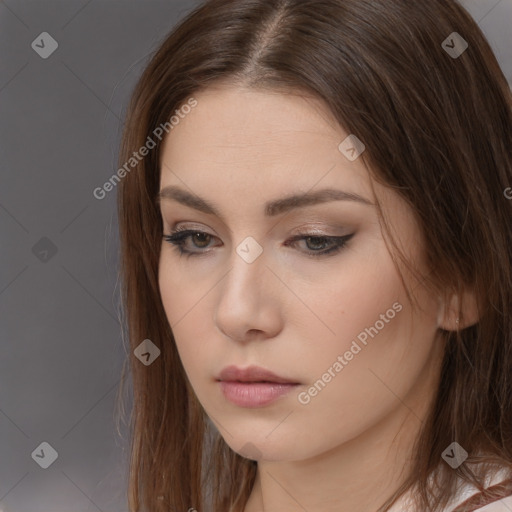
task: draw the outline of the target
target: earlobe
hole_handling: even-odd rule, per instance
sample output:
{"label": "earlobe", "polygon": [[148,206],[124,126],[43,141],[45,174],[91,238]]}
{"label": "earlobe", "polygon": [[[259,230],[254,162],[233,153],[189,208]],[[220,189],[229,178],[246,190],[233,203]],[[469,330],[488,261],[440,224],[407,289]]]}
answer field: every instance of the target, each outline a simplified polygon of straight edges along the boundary
{"label": "earlobe", "polygon": [[438,316],[438,327],[448,331],[454,331],[461,330],[476,324],[479,320],[479,316],[478,303],[476,295],[473,291],[465,290],[461,295],[453,294],[446,300],[441,300]]}

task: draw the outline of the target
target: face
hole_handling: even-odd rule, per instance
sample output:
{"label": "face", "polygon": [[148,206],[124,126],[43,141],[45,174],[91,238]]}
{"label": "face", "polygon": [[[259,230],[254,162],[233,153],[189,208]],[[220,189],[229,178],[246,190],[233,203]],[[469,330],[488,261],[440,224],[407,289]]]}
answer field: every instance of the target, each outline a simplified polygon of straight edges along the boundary
{"label": "face", "polygon": [[[405,272],[404,276],[422,308],[412,310],[379,224],[369,175],[360,159],[338,147],[349,135],[330,116],[324,105],[314,98],[224,86],[196,93],[197,106],[174,127],[165,140],[161,161],[160,204],[164,234],[175,238],[162,240],[159,268],[159,284],[162,300],[187,377],[202,407],[232,449],[251,458],[267,460],[301,460],[316,456],[352,440],[380,423],[405,401],[412,407],[424,399],[426,376],[438,353],[434,343],[440,304]],[[401,248],[418,269],[424,272],[423,241],[411,211],[396,194],[374,182],[374,188]],[[255,366],[273,373],[277,378],[260,373],[220,375],[230,365],[242,370]],[[311,194],[310,200],[285,200],[291,196]],[[259,382],[234,382],[239,379]]]}

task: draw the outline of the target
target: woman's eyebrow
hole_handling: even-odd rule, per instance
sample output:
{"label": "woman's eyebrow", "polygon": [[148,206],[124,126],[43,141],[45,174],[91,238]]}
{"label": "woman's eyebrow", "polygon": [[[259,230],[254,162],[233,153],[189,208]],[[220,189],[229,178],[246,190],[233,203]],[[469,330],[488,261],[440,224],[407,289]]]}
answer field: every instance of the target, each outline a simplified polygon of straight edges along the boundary
{"label": "woman's eyebrow", "polygon": [[[336,189],[327,188],[318,191],[292,195],[265,203],[264,211],[266,216],[274,216],[282,214],[291,210],[321,203],[333,201],[355,201],[370,206],[376,206],[370,201],[357,194]],[[166,186],[159,191],[156,198],[157,205],[162,199],[169,200],[174,200],[184,205],[198,210],[204,213],[222,217],[217,207],[208,201],[177,186]]]}

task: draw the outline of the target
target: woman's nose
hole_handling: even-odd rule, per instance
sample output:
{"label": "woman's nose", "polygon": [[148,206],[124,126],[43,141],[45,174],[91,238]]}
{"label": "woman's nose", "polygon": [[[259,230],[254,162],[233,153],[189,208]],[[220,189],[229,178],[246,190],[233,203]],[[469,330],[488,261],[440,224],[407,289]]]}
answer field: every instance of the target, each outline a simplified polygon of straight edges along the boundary
{"label": "woman's nose", "polygon": [[281,327],[281,308],[279,301],[283,291],[283,285],[272,270],[267,266],[268,260],[263,253],[263,248],[254,240],[249,237],[236,247],[231,267],[219,284],[217,291],[217,298],[214,311],[214,322],[222,333],[231,338],[242,341],[254,337],[255,331],[260,332],[262,337],[274,337]]}

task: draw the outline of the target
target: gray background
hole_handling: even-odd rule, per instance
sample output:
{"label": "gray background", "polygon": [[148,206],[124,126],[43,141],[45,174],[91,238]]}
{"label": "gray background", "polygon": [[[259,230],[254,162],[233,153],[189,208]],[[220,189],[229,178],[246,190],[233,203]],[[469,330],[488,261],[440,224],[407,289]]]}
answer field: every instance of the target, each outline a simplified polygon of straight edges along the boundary
{"label": "gray background", "polygon": [[[0,512],[126,511],[127,426],[120,424],[121,435],[117,435],[114,414],[123,363],[127,356],[118,321],[119,302],[116,190],[100,201],[91,194],[117,171],[117,153],[124,114],[130,93],[146,62],[175,23],[200,2],[196,1],[107,0],[30,1],[0,0],[0,350]],[[506,77],[512,85],[512,0],[464,0],[465,5],[483,29],[495,51]],[[48,32],[60,46],[45,60],[30,45],[43,32]],[[35,461],[50,457],[48,449],[40,458],[32,455],[42,442],[48,442],[59,455],[46,470]]]}

